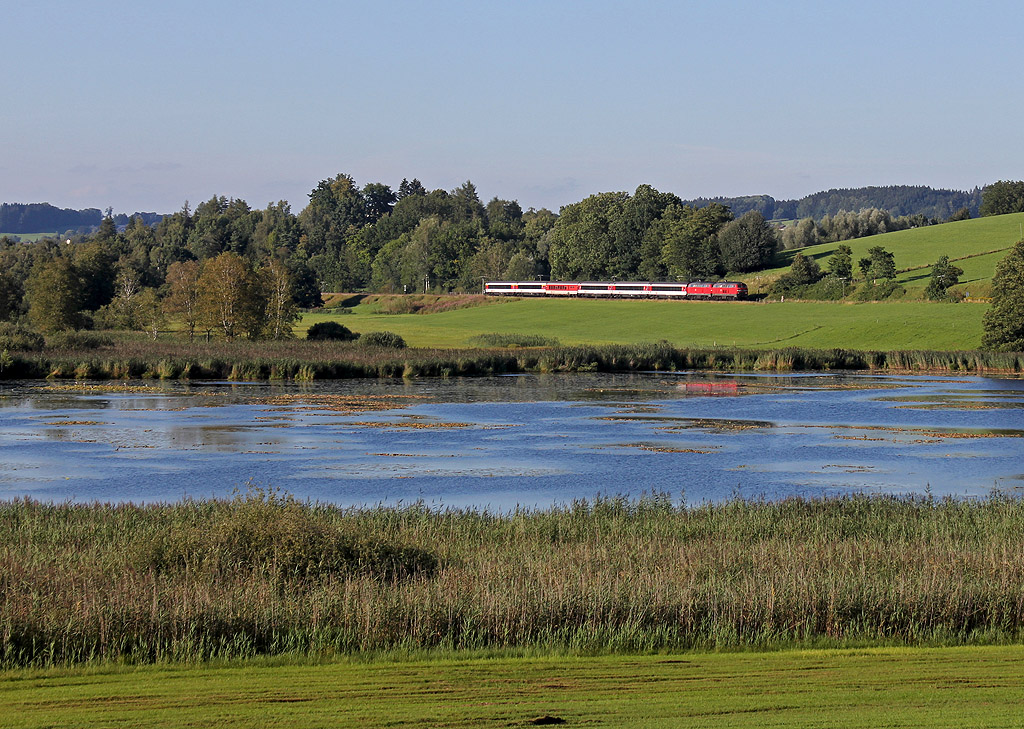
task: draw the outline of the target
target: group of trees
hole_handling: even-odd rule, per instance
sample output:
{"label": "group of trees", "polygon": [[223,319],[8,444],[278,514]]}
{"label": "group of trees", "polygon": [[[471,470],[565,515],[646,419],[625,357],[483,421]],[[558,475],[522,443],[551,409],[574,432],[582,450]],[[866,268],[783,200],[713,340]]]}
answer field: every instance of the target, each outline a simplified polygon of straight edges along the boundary
{"label": "group of trees", "polygon": [[165,323],[167,315],[175,315],[192,337],[197,329],[221,334],[229,339],[243,334],[251,338],[283,339],[291,336],[291,326],[299,313],[293,297],[290,273],[282,262],[271,258],[255,269],[237,254],[226,252],[202,262],[191,260],[174,262],[169,266],[162,297],[153,287],[144,287],[130,267],[119,264],[111,291],[98,292],[107,282],[97,279],[80,258],[62,252],[32,268],[27,280],[28,318],[36,330],[46,333],[81,328],[94,324],[99,327],[151,331],[155,335]]}
{"label": "group of trees", "polygon": [[[880,246],[873,246],[867,250],[868,255],[858,260],[859,279],[854,278],[852,250],[848,245],[839,245],[827,261],[827,267],[824,271],[814,258],[798,251],[792,260],[790,270],[773,282],[771,289],[772,293],[787,295],[797,294],[806,298],[835,299],[845,295],[847,284],[853,286],[855,281],[859,280],[860,298],[871,299],[887,298],[900,290],[896,283],[897,271],[894,255]],[[958,283],[963,270],[951,263],[948,256],[941,256],[933,266],[930,280],[925,292],[927,298],[937,301],[950,300],[949,289]]]}
{"label": "group of trees", "polygon": [[743,272],[764,268],[780,246],[776,232],[758,212],[752,211],[735,220],[728,208],[715,204],[697,208],[683,204],[677,196],[642,184],[632,196],[626,193],[602,193],[565,207],[542,243],[549,256],[552,278],[575,279],[663,280],[667,278],[694,280],[719,277],[728,271]]}
{"label": "group of trees", "polygon": [[979,213],[984,216],[1024,212],[1024,181],[998,181],[985,188],[983,201]]}
{"label": "group of trees", "polygon": [[[866,208],[858,212],[840,211],[834,215],[826,215],[818,221],[810,217],[804,218],[795,224],[785,227],[781,232],[783,247],[788,250],[801,248],[821,243],[845,241],[895,231],[925,226],[934,223],[920,215],[894,217],[889,211],[876,208]],[[952,219],[961,219],[969,216],[969,212],[965,209],[954,215]]]}

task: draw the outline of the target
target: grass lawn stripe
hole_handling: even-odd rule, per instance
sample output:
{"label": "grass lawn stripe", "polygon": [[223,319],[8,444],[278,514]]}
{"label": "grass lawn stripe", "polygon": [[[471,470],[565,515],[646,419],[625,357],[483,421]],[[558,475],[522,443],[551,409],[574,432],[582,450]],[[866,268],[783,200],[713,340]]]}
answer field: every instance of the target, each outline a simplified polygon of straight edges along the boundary
{"label": "grass lawn stripe", "polygon": [[1013,646],[930,649],[913,648],[577,658],[453,659],[426,661],[271,666],[252,664],[230,667],[161,667],[94,669],[43,673],[9,672],[0,676],[0,727],[181,727],[185,726],[266,727],[412,726],[419,727],[529,726],[529,719],[546,714],[563,718],[569,726],[608,727],[1019,727],[1024,725],[1024,649]]}

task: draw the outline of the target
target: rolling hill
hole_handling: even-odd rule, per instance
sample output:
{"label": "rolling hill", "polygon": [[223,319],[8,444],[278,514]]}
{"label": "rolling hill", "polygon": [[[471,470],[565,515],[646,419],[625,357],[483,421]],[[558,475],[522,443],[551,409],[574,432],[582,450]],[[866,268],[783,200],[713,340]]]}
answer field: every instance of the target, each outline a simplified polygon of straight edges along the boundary
{"label": "rolling hill", "polygon": [[[893,253],[899,274],[897,281],[908,289],[908,298],[919,298],[931,275],[931,265],[944,254],[965,272],[955,290],[968,292],[972,298],[989,296],[996,265],[1016,242],[1024,238],[1024,212],[966,220],[872,236],[845,242],[853,251],[854,265],[860,258],[867,257],[868,248],[880,246]],[[748,283],[752,292],[763,291],[770,283],[787,270],[797,250],[778,253],[775,268],[738,277]],[[798,250],[805,255],[816,259],[822,268],[841,243],[826,243]]]}

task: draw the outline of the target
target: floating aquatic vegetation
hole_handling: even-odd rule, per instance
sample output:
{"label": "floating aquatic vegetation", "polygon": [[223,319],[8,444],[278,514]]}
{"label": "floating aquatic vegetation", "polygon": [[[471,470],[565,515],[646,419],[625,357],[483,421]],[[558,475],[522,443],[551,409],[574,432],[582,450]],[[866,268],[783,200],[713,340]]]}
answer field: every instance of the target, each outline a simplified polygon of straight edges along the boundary
{"label": "floating aquatic vegetation", "polygon": [[[117,384],[106,383],[98,384],[75,382],[66,384],[54,383],[43,385],[33,386],[33,390],[52,392],[97,393],[107,394],[118,393],[154,393],[167,392],[167,390],[158,386],[150,385],[121,383]],[[182,394],[177,392],[174,394]]]}
{"label": "floating aquatic vegetation", "polygon": [[65,426],[83,426],[104,425],[109,424],[103,421],[85,420],[74,421],[70,420],[58,420],[56,421],[46,422],[42,425],[51,426],[56,426],[60,427]]}
{"label": "floating aquatic vegetation", "polygon": [[[862,425],[840,425],[803,425],[802,428],[813,429],[821,429],[869,431],[916,435],[926,438],[939,439],[968,439],[983,438],[1024,437],[1024,430],[1008,429],[949,429],[884,426]],[[839,434],[833,434],[832,438],[851,440],[870,440],[870,438],[858,436],[846,436]]]}
{"label": "floating aquatic vegetation", "polygon": [[666,453],[708,454],[719,453],[720,446],[712,446],[704,448],[686,448],[645,443],[625,443],[618,447],[633,448],[649,452]]}
{"label": "floating aquatic vegetation", "polygon": [[460,422],[429,422],[389,421],[357,421],[345,423],[346,425],[364,427],[386,429],[398,428],[417,429],[455,429],[472,428],[475,424]]}
{"label": "floating aquatic vegetation", "polygon": [[354,414],[403,408],[431,397],[423,395],[349,395],[296,393],[254,398],[254,403],[278,407],[286,407],[291,411],[311,411],[338,414]]}

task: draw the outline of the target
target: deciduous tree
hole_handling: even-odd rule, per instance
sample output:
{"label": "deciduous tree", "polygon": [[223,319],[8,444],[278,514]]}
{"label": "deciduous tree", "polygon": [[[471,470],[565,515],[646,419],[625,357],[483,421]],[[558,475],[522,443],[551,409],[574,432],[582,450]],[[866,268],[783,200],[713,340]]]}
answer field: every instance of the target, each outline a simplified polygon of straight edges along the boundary
{"label": "deciduous tree", "polygon": [[265,310],[265,334],[267,338],[278,340],[292,337],[292,326],[298,318],[298,310],[292,297],[292,283],[290,274],[286,266],[277,260],[271,259],[264,266],[260,272],[260,281],[266,301]]}
{"label": "deciduous tree", "polygon": [[852,277],[852,249],[846,245],[839,245],[828,261],[828,269],[830,274],[842,279],[850,280]]}
{"label": "deciduous tree", "polygon": [[170,264],[167,273],[167,283],[169,287],[169,291],[164,303],[165,310],[169,313],[178,316],[188,332],[189,340],[193,339],[196,326],[200,318],[200,289],[201,268],[199,263],[195,261],[181,261]]}
{"label": "deciduous tree", "polygon": [[982,346],[986,348],[1005,351],[1024,351],[1024,240],[1017,243],[1007,256],[997,265],[992,284],[992,304],[983,319],[983,329]]}
{"label": "deciduous tree", "polygon": [[924,294],[931,300],[942,300],[948,298],[948,289],[960,282],[959,278],[963,273],[962,269],[950,263],[949,257],[944,255],[939,258],[932,268],[932,275]]}
{"label": "deciduous tree", "polygon": [[718,240],[724,265],[730,271],[745,272],[759,270],[765,268],[779,247],[778,237],[774,230],[758,211],[750,211],[734,221],[724,224],[718,234]]}
{"label": "deciduous tree", "polygon": [[262,329],[265,302],[244,260],[235,253],[226,252],[203,263],[199,284],[200,294],[199,303],[199,321],[208,328],[221,331],[227,339],[231,339],[243,333],[252,337]]}
{"label": "deciduous tree", "polygon": [[55,259],[41,262],[34,268],[26,283],[26,291],[29,304],[29,317],[34,326],[41,332],[53,332],[78,328],[81,322],[80,313],[82,307],[83,291],[82,282],[72,263],[66,256],[58,255]]}

